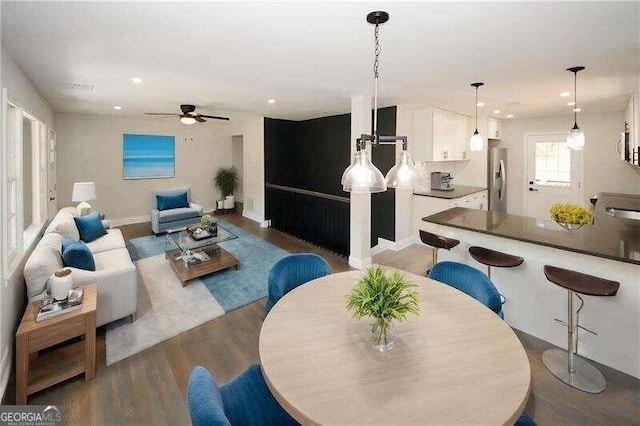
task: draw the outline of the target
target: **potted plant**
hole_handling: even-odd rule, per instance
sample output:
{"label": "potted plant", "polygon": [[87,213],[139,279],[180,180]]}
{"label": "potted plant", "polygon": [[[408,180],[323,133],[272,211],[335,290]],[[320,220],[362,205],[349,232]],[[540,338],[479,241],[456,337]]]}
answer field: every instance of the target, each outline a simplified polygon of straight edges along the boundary
{"label": "potted plant", "polygon": [[353,317],[359,320],[365,317],[369,317],[373,319],[371,330],[374,346],[377,351],[384,352],[390,350],[395,344],[393,333],[394,321],[401,322],[405,321],[408,314],[419,315],[419,296],[417,291],[411,289],[417,286],[412,284],[401,274],[397,271],[389,276],[380,266],[374,266],[367,269],[366,273],[360,278],[347,297],[346,308],[353,313]]}
{"label": "potted plant", "polygon": [[[233,166],[229,168],[220,168],[217,172],[214,178],[214,182],[224,199],[224,209],[233,209],[235,202],[233,193],[237,190],[239,180],[237,172]],[[218,209],[220,204],[218,201]]]}
{"label": "potted plant", "polygon": [[589,210],[581,206],[570,204],[555,203],[551,206],[550,211],[551,218],[561,226],[571,231],[581,228],[585,224],[592,222],[593,216]]}

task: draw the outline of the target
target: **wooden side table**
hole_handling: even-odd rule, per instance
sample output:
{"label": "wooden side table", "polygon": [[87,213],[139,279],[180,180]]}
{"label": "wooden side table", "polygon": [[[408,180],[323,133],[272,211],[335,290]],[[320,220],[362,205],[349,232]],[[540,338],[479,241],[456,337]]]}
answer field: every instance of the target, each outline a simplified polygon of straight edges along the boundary
{"label": "wooden side table", "polygon": [[[27,396],[85,372],[85,381],[92,380],[95,376],[96,354],[96,320],[97,284],[83,285],[84,295],[81,309],[36,323],[35,317],[41,302],[33,302],[28,305],[16,334],[16,404],[23,405],[27,403]],[[84,336],[83,340],[57,347],[39,356],[38,351],[57,345],[78,336]]]}

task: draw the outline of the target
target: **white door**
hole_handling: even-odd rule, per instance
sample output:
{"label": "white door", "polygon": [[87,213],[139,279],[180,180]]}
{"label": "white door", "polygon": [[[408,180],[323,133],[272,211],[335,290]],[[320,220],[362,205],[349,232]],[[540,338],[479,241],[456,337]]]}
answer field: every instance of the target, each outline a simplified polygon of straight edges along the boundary
{"label": "white door", "polygon": [[50,130],[48,135],[47,152],[48,169],[47,174],[48,189],[47,191],[48,195],[47,210],[49,219],[52,219],[55,215],[57,211],[57,192],[56,169],[56,135],[54,131]]}
{"label": "white door", "polygon": [[565,203],[579,204],[582,199],[581,181],[582,156],[581,152],[568,150],[566,143],[566,134],[539,134],[526,136],[525,163],[527,167],[527,182],[524,199],[525,215],[534,218],[550,220],[549,211],[551,205],[558,202]]}

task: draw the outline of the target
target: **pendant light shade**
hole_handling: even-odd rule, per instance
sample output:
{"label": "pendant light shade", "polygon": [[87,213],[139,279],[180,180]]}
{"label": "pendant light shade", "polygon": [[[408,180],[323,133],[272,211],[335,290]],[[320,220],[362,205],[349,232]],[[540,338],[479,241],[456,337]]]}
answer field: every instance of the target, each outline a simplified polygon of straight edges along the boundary
{"label": "pendant light shade", "polygon": [[579,109],[577,103],[577,73],[585,69],[585,66],[577,66],[566,69],[574,74],[574,126],[570,131],[567,137],[566,143],[568,148],[575,151],[580,151],[584,149],[585,143],[585,136],[583,131],[579,127],[577,123],[577,117]]}
{"label": "pendant light shade", "polygon": [[414,186],[414,177],[417,176],[417,172],[413,163],[409,151],[403,150],[398,157],[398,161],[389,171],[386,176],[386,182],[389,187],[400,189],[412,189]]}
{"label": "pendant light shade", "polygon": [[196,123],[196,118],[184,116],[180,118],[180,120],[181,122],[186,125],[190,125]]}
{"label": "pendant light shade", "polygon": [[568,148],[572,150],[579,151],[583,150],[585,145],[585,136],[583,131],[578,127],[577,122],[569,133],[567,137],[566,143]]}
{"label": "pendant light shade", "polygon": [[483,150],[484,144],[483,138],[480,134],[477,129],[476,129],[470,139],[470,151],[478,152]]}
{"label": "pendant light shade", "polygon": [[347,192],[368,193],[383,192],[387,190],[387,185],[385,179],[380,170],[375,167],[370,160],[366,150],[361,150],[356,152],[353,163],[347,168],[343,174],[341,182],[343,186],[343,190]]}
{"label": "pendant light shade", "polygon": [[485,84],[481,82],[477,82],[470,85],[475,88],[476,92],[475,97],[475,130],[470,139],[469,147],[470,151],[475,152],[479,152],[483,150],[484,146],[484,142],[482,137],[478,130],[478,109],[478,89]]}

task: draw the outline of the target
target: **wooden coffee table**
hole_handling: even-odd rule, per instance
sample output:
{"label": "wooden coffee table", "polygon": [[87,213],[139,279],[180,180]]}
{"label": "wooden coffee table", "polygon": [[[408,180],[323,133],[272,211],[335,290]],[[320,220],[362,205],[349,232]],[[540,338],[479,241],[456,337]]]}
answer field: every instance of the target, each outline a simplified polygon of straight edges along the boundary
{"label": "wooden coffee table", "polygon": [[[238,259],[218,245],[219,242],[228,241],[238,237],[223,227],[218,222],[218,235],[214,237],[198,241],[194,240],[186,230],[167,231],[167,242],[175,248],[166,251],[165,256],[184,287],[187,281],[222,270],[232,267],[239,268],[239,263]],[[211,257],[210,259],[196,264],[186,264],[183,260],[183,256],[190,254],[194,254],[204,252]]]}

